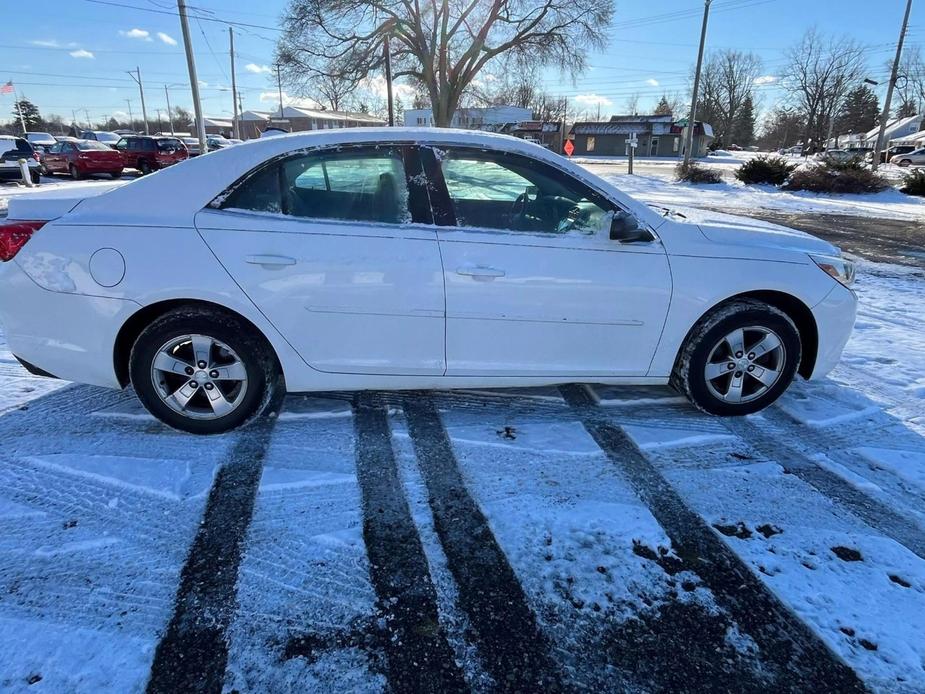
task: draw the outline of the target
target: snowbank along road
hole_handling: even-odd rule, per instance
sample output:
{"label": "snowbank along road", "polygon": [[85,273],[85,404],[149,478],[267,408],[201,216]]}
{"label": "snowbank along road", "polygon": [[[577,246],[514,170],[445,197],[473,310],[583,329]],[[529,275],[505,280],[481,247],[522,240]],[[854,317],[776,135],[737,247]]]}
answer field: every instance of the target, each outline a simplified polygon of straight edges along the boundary
{"label": "snowbank along road", "polygon": [[843,363],[822,383],[798,385],[763,415],[727,421],[701,415],[669,389],[585,387],[495,392],[375,393],[288,397],[277,415],[230,435],[202,439],[170,431],[143,412],[133,395],[30,378],[0,346],[0,689],[12,691],[393,691],[397,692],[682,691],[925,691],[925,376],[921,271],[864,263],[860,280],[861,313]]}

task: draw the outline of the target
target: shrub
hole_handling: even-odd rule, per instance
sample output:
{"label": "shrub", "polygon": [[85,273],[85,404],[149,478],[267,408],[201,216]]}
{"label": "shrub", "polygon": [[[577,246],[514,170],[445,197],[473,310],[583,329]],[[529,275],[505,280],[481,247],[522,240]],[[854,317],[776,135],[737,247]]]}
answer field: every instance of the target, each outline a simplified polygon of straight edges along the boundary
{"label": "shrub", "polygon": [[735,172],[736,178],[746,184],[769,184],[778,186],[783,185],[798,165],[790,163],[782,157],[776,156],[759,156],[743,163]]}
{"label": "shrub", "polygon": [[693,162],[686,165],[682,163],[678,164],[675,170],[677,180],[693,183],[712,184],[717,184],[722,182],[722,178],[720,173],[714,170]]}
{"label": "shrub", "polygon": [[900,190],[908,195],[925,196],[925,169],[917,169],[903,175],[903,185]]}
{"label": "shrub", "polygon": [[889,187],[888,181],[858,160],[839,162],[825,159],[825,162],[796,170],[783,188],[789,190],[803,190],[812,192],[844,194],[857,193],[873,193],[882,191]]}

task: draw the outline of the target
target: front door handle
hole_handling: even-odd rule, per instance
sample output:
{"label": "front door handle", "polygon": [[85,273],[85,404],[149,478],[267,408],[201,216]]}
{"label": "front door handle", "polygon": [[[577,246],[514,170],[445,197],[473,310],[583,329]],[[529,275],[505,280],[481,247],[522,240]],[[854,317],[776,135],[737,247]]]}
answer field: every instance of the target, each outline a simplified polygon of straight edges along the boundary
{"label": "front door handle", "polygon": [[254,264],[266,267],[278,267],[295,265],[297,261],[292,257],[276,255],[253,255],[245,257],[248,264]]}
{"label": "front door handle", "polygon": [[465,276],[470,276],[476,278],[496,278],[505,276],[504,270],[491,267],[484,266],[478,265],[480,266],[462,266],[456,269],[457,274]]}

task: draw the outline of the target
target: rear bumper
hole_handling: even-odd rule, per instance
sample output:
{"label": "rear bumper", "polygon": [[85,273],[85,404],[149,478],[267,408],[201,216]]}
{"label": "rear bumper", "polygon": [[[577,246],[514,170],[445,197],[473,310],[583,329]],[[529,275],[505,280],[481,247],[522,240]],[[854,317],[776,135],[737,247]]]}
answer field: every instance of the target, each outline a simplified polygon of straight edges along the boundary
{"label": "rear bumper", "polygon": [[826,376],[840,361],[844,348],[852,333],[855,322],[857,309],[857,298],[854,292],[837,282],[828,295],[811,310],[816,320],[819,340],[816,362],[811,378],[813,380]]}
{"label": "rear bumper", "polygon": [[122,388],[115,373],[113,352],[116,335],[125,318],[139,308],[134,301],[49,291],[39,286],[13,261],[0,264],[0,319],[10,351],[32,372],[43,372],[62,379],[105,387]]}

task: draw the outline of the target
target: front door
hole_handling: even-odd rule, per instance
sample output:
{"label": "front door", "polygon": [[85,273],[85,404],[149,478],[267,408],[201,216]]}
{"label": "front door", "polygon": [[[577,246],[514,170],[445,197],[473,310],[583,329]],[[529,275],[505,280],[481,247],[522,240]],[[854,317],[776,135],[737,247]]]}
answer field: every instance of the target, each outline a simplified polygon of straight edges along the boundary
{"label": "front door", "polygon": [[608,238],[612,216],[626,213],[570,175],[544,163],[523,156],[456,147],[436,150],[427,158],[445,271],[447,324],[447,376],[553,376],[557,377],[640,376],[646,375],[666,318],[671,288],[670,274],[664,248],[657,242],[623,245]]}
{"label": "front door", "polygon": [[444,297],[442,267],[436,233],[430,218],[416,149],[384,145],[376,147],[352,147],[296,153],[269,163],[244,179],[222,202],[197,214],[196,224],[206,242],[243,290],[312,367],[329,373],[439,375],[444,374]]}

